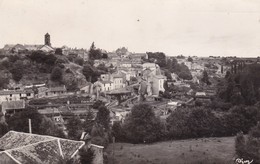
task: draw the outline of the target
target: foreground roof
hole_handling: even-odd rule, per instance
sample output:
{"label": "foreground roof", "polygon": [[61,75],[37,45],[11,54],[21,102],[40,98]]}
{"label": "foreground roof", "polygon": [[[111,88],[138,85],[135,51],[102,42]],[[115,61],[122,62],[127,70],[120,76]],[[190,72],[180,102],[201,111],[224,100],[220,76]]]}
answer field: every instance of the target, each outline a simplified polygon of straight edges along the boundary
{"label": "foreground roof", "polygon": [[4,162],[13,163],[19,163],[17,164],[24,163],[34,163],[41,164],[45,163],[54,164],[58,162],[61,158],[66,157],[74,157],[78,151],[85,143],[82,141],[76,141],[65,139],[49,136],[25,133],[21,132],[10,131],[0,139],[0,163]]}

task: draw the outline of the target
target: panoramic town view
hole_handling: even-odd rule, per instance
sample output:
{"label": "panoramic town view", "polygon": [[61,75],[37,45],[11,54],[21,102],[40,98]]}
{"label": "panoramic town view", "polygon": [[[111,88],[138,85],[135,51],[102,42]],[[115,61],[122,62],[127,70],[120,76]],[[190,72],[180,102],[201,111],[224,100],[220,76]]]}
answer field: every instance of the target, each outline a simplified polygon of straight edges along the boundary
{"label": "panoramic town view", "polygon": [[61,1],[38,0],[10,1],[0,0],[0,164],[233,164],[260,164],[260,7],[260,3],[255,0],[248,1],[238,0],[221,1],[163,0],[120,1],[90,0]]}

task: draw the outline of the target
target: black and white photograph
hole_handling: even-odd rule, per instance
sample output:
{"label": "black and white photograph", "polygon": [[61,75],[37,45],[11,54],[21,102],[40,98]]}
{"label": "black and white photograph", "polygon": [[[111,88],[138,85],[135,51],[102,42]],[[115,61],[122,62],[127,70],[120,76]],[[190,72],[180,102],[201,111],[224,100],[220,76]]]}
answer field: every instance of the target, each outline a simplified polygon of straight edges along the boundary
{"label": "black and white photograph", "polygon": [[0,164],[260,164],[260,0],[0,0]]}

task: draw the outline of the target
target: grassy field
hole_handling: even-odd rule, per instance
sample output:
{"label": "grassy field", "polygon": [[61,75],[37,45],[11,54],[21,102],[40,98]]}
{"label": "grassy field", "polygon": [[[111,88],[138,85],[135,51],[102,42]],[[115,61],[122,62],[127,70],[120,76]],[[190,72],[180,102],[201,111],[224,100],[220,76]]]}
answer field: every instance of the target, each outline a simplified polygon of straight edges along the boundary
{"label": "grassy field", "polygon": [[[224,137],[220,138],[210,138],[200,139],[178,140],[172,141],[162,142],[151,144],[132,144],[120,143],[110,144],[106,152],[108,156],[108,163],[111,164],[232,164],[235,152],[234,145],[235,137]],[[113,146],[114,148],[114,161],[113,158]]]}

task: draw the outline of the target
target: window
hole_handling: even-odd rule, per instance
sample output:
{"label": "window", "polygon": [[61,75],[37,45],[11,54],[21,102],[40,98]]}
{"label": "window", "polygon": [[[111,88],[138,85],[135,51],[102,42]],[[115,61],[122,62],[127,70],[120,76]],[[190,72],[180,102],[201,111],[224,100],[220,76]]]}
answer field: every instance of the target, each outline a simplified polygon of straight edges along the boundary
{"label": "window", "polygon": [[46,92],[45,95],[48,96],[48,92]]}
{"label": "window", "polygon": [[20,95],[19,93],[20,97],[22,96],[21,92]]}
{"label": "window", "polygon": [[53,93],[56,94],[55,90]]}
{"label": "window", "polygon": [[31,93],[27,93],[26,96],[31,96]]}
{"label": "window", "polygon": [[10,94],[10,97],[12,97],[12,94]]}

